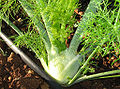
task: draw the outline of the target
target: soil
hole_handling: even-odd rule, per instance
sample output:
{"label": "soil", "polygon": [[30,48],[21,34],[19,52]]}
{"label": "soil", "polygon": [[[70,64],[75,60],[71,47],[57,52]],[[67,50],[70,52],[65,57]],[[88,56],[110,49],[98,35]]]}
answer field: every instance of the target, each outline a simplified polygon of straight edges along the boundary
{"label": "soil", "polygon": [[[4,42],[0,41],[0,46],[2,49],[9,50],[7,54],[10,54],[8,55],[4,55],[4,57],[2,53],[0,53],[0,89],[52,89],[50,85],[42,78],[35,72],[26,65],[19,56],[20,55],[16,55],[13,51],[6,46]],[[120,89],[120,78],[108,78],[110,79],[105,79],[89,80],[83,81],[74,85],[70,87],[64,88],[65,89]],[[102,61],[99,61],[100,68],[98,68],[96,69],[96,73],[101,71],[105,71],[110,70],[112,69],[103,62],[105,62],[107,61],[100,60]],[[27,50],[23,48],[25,52],[25,50],[26,50],[26,54],[32,58],[39,66],[40,64],[39,60],[35,58],[33,53],[28,52],[28,50]]]}
{"label": "soil", "polygon": [[[0,89],[52,89],[50,85],[47,82],[47,81],[42,78],[28,66],[23,62],[19,55],[15,54],[1,39],[0,41],[0,47],[3,51],[3,53],[0,49]],[[74,85],[70,87],[64,88],[65,89],[120,89],[120,77],[118,78],[113,78],[103,79],[89,80],[83,81]],[[96,62],[98,66],[95,71],[95,73],[101,72],[104,71],[112,70],[116,69],[120,69],[120,62],[115,62],[111,67],[110,63],[116,60],[116,58],[113,54],[111,57],[110,56],[111,55],[107,55],[103,58],[99,58],[102,60],[96,60]],[[32,58],[34,62],[41,66],[40,62],[39,60],[35,58],[35,54],[27,49],[23,47],[24,48],[21,48],[25,53],[26,54],[31,58]],[[80,22],[81,16],[82,15],[85,8],[89,1],[85,0],[87,1],[81,1],[85,7],[80,10],[78,9],[75,10],[75,12],[77,15],[76,19],[77,19],[78,22]],[[14,35],[15,33],[4,21],[3,24],[2,29],[6,29],[2,31],[5,33],[6,33],[7,36]],[[25,23],[18,20],[20,20],[20,16],[18,15],[17,14],[15,18],[18,19],[14,22],[13,23],[17,25],[19,27],[23,24]],[[66,46],[69,47],[70,40],[71,40],[74,34],[75,33],[71,33],[70,37],[68,37],[68,39],[66,42]],[[22,30],[24,30],[27,28],[25,27],[21,27]],[[120,54],[118,57],[120,58]],[[110,61],[109,59],[108,61],[109,58],[110,57]],[[94,58],[93,59],[94,61]]]}

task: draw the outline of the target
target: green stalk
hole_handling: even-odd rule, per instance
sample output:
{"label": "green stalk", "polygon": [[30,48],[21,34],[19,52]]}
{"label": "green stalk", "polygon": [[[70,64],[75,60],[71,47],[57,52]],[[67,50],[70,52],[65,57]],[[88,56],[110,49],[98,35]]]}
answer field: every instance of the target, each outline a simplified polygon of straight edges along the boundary
{"label": "green stalk", "polygon": [[51,31],[51,25],[50,21],[47,20],[49,20],[47,14],[48,13],[41,13],[42,18],[44,22],[46,28],[50,41],[50,42],[53,47],[53,42],[54,40],[53,35]]}
{"label": "green stalk", "polygon": [[46,49],[49,50],[50,50],[51,46],[50,41],[48,35],[45,30],[43,26],[40,21],[39,17],[36,15],[35,16],[35,12],[31,9],[31,6],[26,2],[28,1],[20,0],[19,1],[24,9],[31,18],[35,25],[36,25],[37,29],[38,30],[40,35],[42,34],[43,36],[43,40],[46,46]]}
{"label": "green stalk", "polygon": [[119,19],[120,13],[120,6],[117,14],[117,17],[116,17],[114,25],[116,26]]}
{"label": "green stalk", "polygon": [[[79,24],[79,26],[76,31],[74,35],[69,48],[70,52],[72,52],[74,55],[76,53],[79,45],[82,40],[84,33],[83,28],[84,30],[84,27],[82,27],[86,25],[86,21],[88,20],[88,15],[89,17],[91,13],[95,13],[97,9],[98,5],[97,7],[96,3],[101,3],[102,0],[96,0],[98,1],[92,0],[91,0],[86,10],[84,15],[83,16],[82,20]],[[84,24],[85,25],[83,25],[83,24]]]}
{"label": "green stalk", "polygon": [[[50,48],[46,50],[51,50],[51,46],[53,50],[57,52],[57,51],[56,47],[53,46],[53,42],[54,40],[53,35],[51,31],[51,24],[48,20],[47,13],[45,13],[43,14],[42,12],[40,13],[44,22],[46,29],[46,31],[44,30],[42,24],[41,25],[39,18],[37,16],[33,16],[35,15],[34,11],[30,8],[31,6],[26,2],[28,1],[20,0],[19,1],[27,13],[31,18],[32,20],[35,24],[39,32],[39,33],[43,34],[44,34],[45,38],[45,41],[44,41],[46,45],[50,46],[47,48]],[[44,4],[42,0],[39,0],[41,1],[36,0],[38,4],[42,4],[40,5],[43,6],[45,6],[45,2]],[[45,7],[43,7],[41,7],[43,8]],[[46,32],[47,30],[47,34]],[[41,32],[42,30],[42,33]]]}
{"label": "green stalk", "polygon": [[110,75],[106,76],[105,76],[94,78],[92,79],[101,79],[105,78],[103,79],[108,78],[120,77],[120,75],[116,74],[118,75],[114,75],[108,76]]}
{"label": "green stalk", "polygon": [[80,75],[83,70],[84,70],[91,59],[98,49],[99,47],[98,45],[93,52],[91,54],[83,65],[81,68],[80,66],[80,68],[76,74],[72,79],[73,80],[70,80],[68,84],[72,84]]}
{"label": "green stalk", "polygon": [[41,8],[44,8],[45,6],[45,4],[43,0],[36,0],[38,4],[39,4]]}
{"label": "green stalk", "polygon": [[[4,16],[2,19],[15,30],[18,34],[20,36],[24,35],[12,22],[7,18]],[[31,46],[31,48],[36,54],[38,58],[40,58],[39,53],[34,50],[37,49],[33,46]],[[46,44],[45,45],[47,50],[48,45]],[[26,44],[29,42],[25,41]]]}
{"label": "green stalk", "polygon": [[[120,29],[117,27],[117,23],[119,19],[120,13],[120,6],[119,8],[116,19],[115,18],[114,28],[113,28],[116,33],[117,31],[116,30]],[[117,32],[118,35],[117,36],[118,41],[120,42],[119,35]]]}
{"label": "green stalk", "polygon": [[21,35],[20,36],[24,34],[11,22],[7,17],[3,16],[3,18],[2,19],[10,26],[19,34],[17,35]]}
{"label": "green stalk", "polygon": [[[102,73],[93,74],[93,75],[86,76],[86,75],[76,80],[74,83],[77,83],[81,81],[88,80],[88,79],[93,79],[93,78],[105,78],[106,77],[107,78],[107,76],[106,75],[118,74],[117,73],[120,73],[120,70],[112,70],[112,71],[108,71],[108,72],[102,72]],[[116,77],[120,77],[120,75],[113,75],[114,78],[116,76]],[[105,76],[105,77],[102,77],[102,76]],[[110,76],[108,76],[109,78]],[[112,76],[111,77],[112,77]]]}
{"label": "green stalk", "polygon": [[19,0],[19,1],[24,9],[27,13],[29,16],[33,21],[37,27],[40,32],[41,32],[41,29],[44,33],[45,32],[44,28],[40,21],[39,16],[38,17],[32,9],[31,4],[30,6],[28,2],[23,0]]}
{"label": "green stalk", "polygon": [[[42,12],[40,13],[44,22],[46,29],[47,32],[50,40],[50,42],[53,48],[53,42],[54,40],[53,35],[51,31],[51,24],[47,15],[47,13],[44,13],[44,10],[42,14]],[[46,4],[42,1],[44,0],[36,0],[39,5],[41,5],[42,9],[44,9],[45,5]]]}

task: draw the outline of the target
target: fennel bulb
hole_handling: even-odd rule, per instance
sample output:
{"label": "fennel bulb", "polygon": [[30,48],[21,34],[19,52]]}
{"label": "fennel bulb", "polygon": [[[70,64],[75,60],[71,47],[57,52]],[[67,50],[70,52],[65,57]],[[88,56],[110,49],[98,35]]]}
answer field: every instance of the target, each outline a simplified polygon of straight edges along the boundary
{"label": "fennel bulb", "polygon": [[42,60],[42,64],[46,72],[61,84],[65,84],[75,75],[78,70],[80,66],[80,62],[82,61],[82,57],[79,55],[74,55],[67,50],[69,49],[66,49],[66,50],[62,52],[59,54],[55,54],[51,52],[52,53],[48,55],[48,64],[47,66],[43,59],[40,60]]}

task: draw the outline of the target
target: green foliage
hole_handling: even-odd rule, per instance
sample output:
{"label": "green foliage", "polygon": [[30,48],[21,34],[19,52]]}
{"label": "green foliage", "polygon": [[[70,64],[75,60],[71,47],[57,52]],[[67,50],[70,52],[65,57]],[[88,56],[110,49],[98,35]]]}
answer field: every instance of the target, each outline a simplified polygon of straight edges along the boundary
{"label": "green foliage", "polygon": [[[78,6],[78,0],[65,0],[67,1],[61,0],[49,0],[47,6],[43,9],[42,13],[47,14],[48,20],[50,22],[51,26],[50,28],[53,35],[54,40],[55,39],[53,43],[55,44],[53,45],[58,45],[56,46],[60,48],[62,46],[64,49],[65,40],[68,36],[71,31],[68,29],[73,25],[75,21],[74,16],[72,19],[71,17],[73,16],[75,8],[79,7]],[[65,26],[70,25],[67,27]]]}
{"label": "green foliage", "polygon": [[5,15],[9,17],[10,14],[11,16],[12,18],[13,16],[12,15],[14,15],[15,16],[19,11],[21,7],[21,6],[18,1],[14,0],[1,0],[0,3],[1,3],[0,8],[1,8],[0,12]]}
{"label": "green foliage", "polygon": [[[26,0],[28,1],[23,3],[25,3],[29,6],[32,11],[33,9],[34,16],[31,18],[34,19],[36,15],[39,19],[40,21],[41,19],[42,17],[42,19],[44,22],[45,23],[42,25],[46,28],[46,31],[50,30],[50,31],[52,35],[52,44],[58,48],[60,52],[61,52],[61,51],[66,49],[65,42],[66,38],[67,40],[68,35],[70,35],[71,30],[69,30],[70,26],[71,28],[75,22],[75,19],[73,15],[74,14],[74,10],[78,7],[78,1],[80,0],[66,0],[68,1],[60,0],[45,0],[47,1],[39,0]],[[44,19],[41,15],[41,14],[46,15],[45,18],[46,19],[48,20],[46,21],[45,22]],[[48,30],[47,27],[48,26],[50,27]],[[44,24],[48,25],[44,26]],[[49,26],[48,24],[46,23],[49,23]]]}
{"label": "green foliage", "polygon": [[96,45],[97,47],[99,44],[100,48],[98,51],[98,53],[99,53],[103,56],[104,56],[109,53],[114,50],[120,54],[120,49],[119,51],[120,47],[120,3],[118,4],[113,4],[115,5],[114,8],[109,8],[109,4],[111,4],[107,2],[103,2],[103,4],[104,8],[98,8],[97,13],[91,13],[90,17],[89,18],[86,23],[87,23],[87,26],[82,26],[84,27],[83,31],[84,29],[85,35],[84,33],[85,36],[83,44],[85,48],[90,47],[92,49],[94,49]]}
{"label": "green foliage", "polygon": [[[118,73],[120,72],[119,70],[96,74],[91,77],[87,76],[84,76],[89,72],[94,72],[95,69],[91,68],[90,66],[94,62],[90,62],[91,58],[95,56],[95,54],[100,54],[104,56],[105,55],[110,51],[114,49],[117,51],[120,49],[120,2],[119,4],[115,3],[115,8],[111,9],[112,8],[108,8],[109,4],[107,0],[103,1],[103,3],[104,8],[100,7],[100,1],[102,1],[103,0],[91,0],[87,10],[84,15],[82,20],[77,29],[72,40],[69,48],[66,48],[65,43],[65,41],[71,31],[68,29],[75,23],[75,19],[73,15],[74,13],[74,8],[75,10],[78,6],[78,1],[80,0],[65,0],[67,1],[61,0],[19,0],[20,3],[23,8],[30,18],[30,22],[28,29],[28,31],[23,33],[14,25],[7,19],[3,17],[3,20],[13,28],[20,36],[17,37],[15,42],[18,46],[21,45],[25,46],[31,49],[35,52],[37,56],[40,60],[46,72],[56,79],[59,83],[64,84],[73,84],[73,82],[80,77],[81,79],[92,78],[97,76],[98,77],[102,75],[107,75],[111,74]],[[9,8],[14,7],[16,1],[12,1],[8,2],[8,0],[7,1],[2,4],[4,4],[1,11],[2,14],[7,14],[9,15]],[[79,53],[77,51],[80,42],[82,42],[83,46]],[[32,29],[31,31],[30,27],[32,23]],[[82,38],[84,34],[85,38]],[[88,57],[86,61],[86,56],[88,56]],[[97,8],[97,13],[96,10],[96,6]],[[13,10],[11,9],[10,9],[11,12]]]}
{"label": "green foliage", "polygon": [[[42,21],[41,13],[44,14],[48,13],[47,14],[46,18],[48,18],[47,22],[49,22],[51,26],[50,27],[50,31],[51,31],[54,39],[52,43],[60,50],[61,53],[61,51],[66,49],[65,42],[65,41],[72,31],[68,29],[71,27],[72,27],[75,22],[75,19],[73,15],[74,14],[74,10],[78,7],[78,1],[80,0],[66,0],[68,1],[60,0],[26,0],[26,2],[24,2],[33,12],[32,11],[33,15],[33,16],[29,18],[31,18],[33,22],[34,24],[37,23],[38,19]],[[14,15],[15,17],[16,13],[20,10],[21,4],[17,2],[19,1],[13,0],[5,0],[1,2],[3,3],[1,13],[5,15],[9,18],[9,15],[14,18],[11,14],[11,11]],[[41,23],[44,27],[45,28],[46,28],[42,22]],[[26,19],[30,19],[27,17],[23,18]],[[24,13],[24,11],[21,12]],[[37,20],[36,18],[37,15]],[[35,19],[34,21],[33,20],[34,19]],[[48,30],[47,28],[46,30]],[[61,47],[62,45],[62,49]],[[35,21],[36,20],[36,22]]]}
{"label": "green foliage", "polygon": [[35,52],[33,53],[35,53],[37,57],[45,59],[43,60],[46,61],[47,64],[47,55],[45,47],[43,42],[41,38],[42,36],[39,35],[37,31],[34,30],[30,31],[31,30],[28,31],[23,35],[16,37],[15,41],[14,41],[17,46],[24,46],[28,48],[29,49],[33,49],[31,50]]}

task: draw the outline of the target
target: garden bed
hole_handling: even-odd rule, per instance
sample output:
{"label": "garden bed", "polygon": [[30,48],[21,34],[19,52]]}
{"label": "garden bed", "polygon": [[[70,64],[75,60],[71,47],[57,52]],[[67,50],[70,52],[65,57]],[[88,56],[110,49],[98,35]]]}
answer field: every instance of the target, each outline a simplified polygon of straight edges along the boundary
{"label": "garden bed", "polygon": [[[5,56],[4,57],[1,53],[0,56],[0,88],[3,89],[52,89],[48,83],[36,73],[25,64],[19,56],[12,52],[12,51],[5,43],[0,41],[0,47],[8,54]],[[70,87],[64,89],[120,89],[120,78],[108,78],[110,79],[105,79],[91,80],[87,80],[74,85]],[[106,66],[106,61],[101,59],[99,62],[100,68],[96,69],[96,73],[101,71],[105,71],[110,70],[109,66]],[[37,59],[32,56],[35,54],[27,52],[28,50],[24,48],[23,50],[27,53],[26,54],[30,56],[36,63],[40,65],[40,63]]]}

